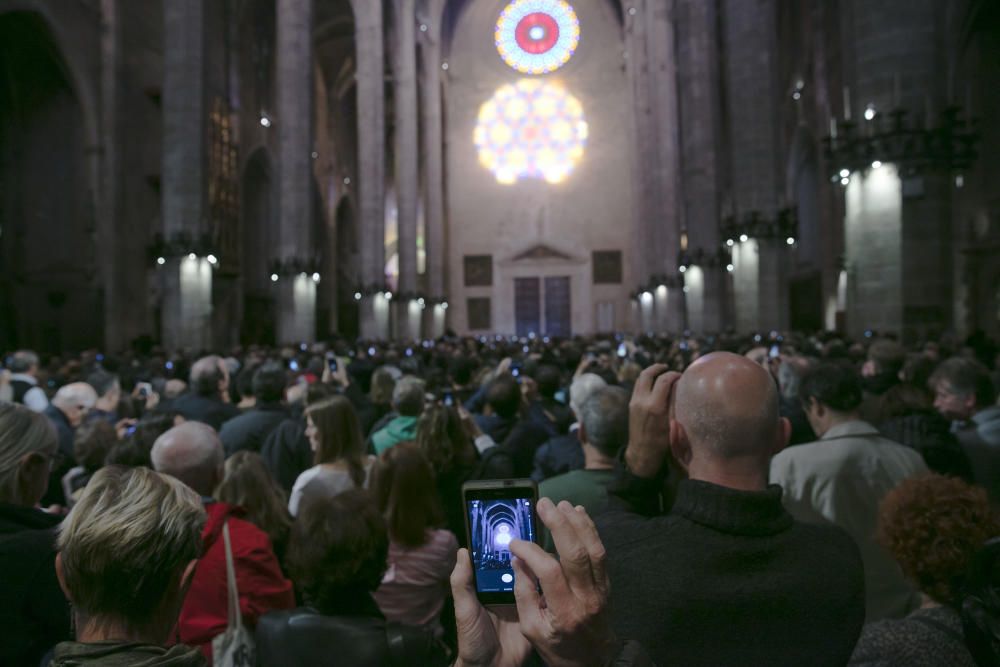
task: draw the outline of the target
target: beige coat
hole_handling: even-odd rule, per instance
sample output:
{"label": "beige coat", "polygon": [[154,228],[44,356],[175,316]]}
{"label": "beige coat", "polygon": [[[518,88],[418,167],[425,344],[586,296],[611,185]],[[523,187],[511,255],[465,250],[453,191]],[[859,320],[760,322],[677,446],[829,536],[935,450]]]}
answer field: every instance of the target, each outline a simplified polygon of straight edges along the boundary
{"label": "beige coat", "polygon": [[789,447],[772,459],[770,481],[783,487],[783,504],[797,520],[810,523],[832,523],[846,530],[858,544],[865,569],[866,601],[866,622],[887,618],[900,618],[919,605],[919,598],[915,590],[904,578],[898,565],[875,539],[879,503],[889,491],[906,478],[929,472],[919,452],[881,436],[871,424],[858,420],[840,424],[830,429],[820,440],[807,444]]}

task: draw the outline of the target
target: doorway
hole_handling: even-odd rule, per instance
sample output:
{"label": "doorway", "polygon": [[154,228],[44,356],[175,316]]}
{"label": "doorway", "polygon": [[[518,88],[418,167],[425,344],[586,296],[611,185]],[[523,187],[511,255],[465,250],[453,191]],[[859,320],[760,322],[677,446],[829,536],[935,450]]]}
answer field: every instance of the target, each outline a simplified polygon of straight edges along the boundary
{"label": "doorway", "polygon": [[515,327],[517,336],[522,337],[531,334],[541,334],[552,336],[567,337],[571,335],[571,285],[569,276],[548,276],[544,277],[520,277],[514,279],[515,311]]}

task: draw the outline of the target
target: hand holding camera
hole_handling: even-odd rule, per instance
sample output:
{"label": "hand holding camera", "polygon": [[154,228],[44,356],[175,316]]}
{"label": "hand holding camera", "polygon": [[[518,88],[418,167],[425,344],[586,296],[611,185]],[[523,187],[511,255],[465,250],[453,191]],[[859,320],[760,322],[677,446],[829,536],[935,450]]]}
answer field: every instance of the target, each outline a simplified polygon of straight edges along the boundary
{"label": "hand holding camera", "polygon": [[682,374],[669,370],[665,364],[656,364],[644,370],[637,379],[629,406],[629,441],[625,456],[626,463],[630,471],[638,477],[653,478],[659,473],[670,453],[669,434],[674,389]]}

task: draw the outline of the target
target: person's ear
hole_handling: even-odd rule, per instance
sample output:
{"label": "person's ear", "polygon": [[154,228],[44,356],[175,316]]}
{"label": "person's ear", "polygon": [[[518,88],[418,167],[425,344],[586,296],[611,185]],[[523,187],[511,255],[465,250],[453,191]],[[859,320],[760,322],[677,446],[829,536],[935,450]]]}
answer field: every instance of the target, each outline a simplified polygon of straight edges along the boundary
{"label": "person's ear", "polygon": [[674,458],[684,471],[688,471],[692,455],[689,441],[683,426],[676,420],[669,420],[669,444],[670,450]]}
{"label": "person's ear", "polygon": [[777,454],[787,447],[790,440],[792,430],[792,426],[789,419],[782,416],[779,420],[779,428],[777,429],[776,440],[774,444],[774,448],[772,452],[772,456]]}
{"label": "person's ear", "polygon": [[59,585],[67,600],[72,601],[72,596],[66,584],[64,565],[61,556],[61,552],[56,554],[54,565]]}

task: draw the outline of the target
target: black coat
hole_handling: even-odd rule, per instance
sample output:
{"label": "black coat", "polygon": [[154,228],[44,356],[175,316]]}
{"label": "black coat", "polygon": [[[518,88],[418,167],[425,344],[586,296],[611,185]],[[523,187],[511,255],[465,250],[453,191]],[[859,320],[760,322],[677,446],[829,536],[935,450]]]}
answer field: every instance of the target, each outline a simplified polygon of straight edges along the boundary
{"label": "black coat", "polygon": [[219,433],[227,458],[240,451],[250,451],[260,453],[264,443],[269,436],[279,424],[289,417],[290,413],[286,406],[279,404],[262,404],[226,422]]}
{"label": "black coat", "polygon": [[303,417],[286,419],[272,431],[265,441],[261,450],[265,463],[278,483],[289,493],[299,475],[314,464],[314,454],[305,433],[306,424]]}
{"label": "black coat", "polygon": [[575,470],[584,468],[585,459],[582,447],[578,437],[578,430],[554,437],[544,444],[535,452],[533,468],[531,477],[537,484],[546,479]]}
{"label": "black coat", "polygon": [[0,586],[0,665],[37,666],[45,654],[56,644],[70,639],[71,631],[69,605],[59,585],[55,570],[55,528],[62,518],[35,509],[0,503],[0,570],[3,582]]}
{"label": "black coat", "polygon": [[317,667],[347,665],[359,667],[385,667],[417,665],[432,667],[449,664],[444,648],[430,633],[422,629],[387,622],[373,601],[350,605],[341,601],[343,612],[324,616],[310,608],[269,612],[259,619],[256,630],[257,664],[263,667],[276,667],[310,665]]}
{"label": "black coat", "polygon": [[864,573],[858,548],[845,531],[834,526],[797,524],[782,505],[780,486],[757,492],[740,491],[700,481],[682,480],[670,514],[648,518],[629,510],[620,501],[657,493],[660,480],[641,480],[621,470],[619,479],[627,479],[611,488],[612,509],[595,519],[607,552],[607,563],[612,585],[612,620],[618,636],[640,641],[657,665],[796,665],[846,665],[859,636],[865,615]]}
{"label": "black coat", "polygon": [[186,420],[204,423],[219,431],[225,422],[242,414],[238,408],[219,399],[207,397],[190,392],[177,398],[170,404],[169,409],[179,414]]}

